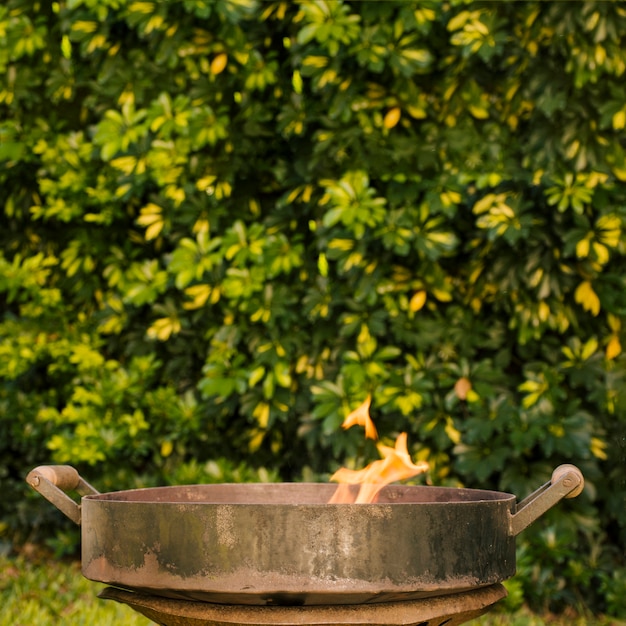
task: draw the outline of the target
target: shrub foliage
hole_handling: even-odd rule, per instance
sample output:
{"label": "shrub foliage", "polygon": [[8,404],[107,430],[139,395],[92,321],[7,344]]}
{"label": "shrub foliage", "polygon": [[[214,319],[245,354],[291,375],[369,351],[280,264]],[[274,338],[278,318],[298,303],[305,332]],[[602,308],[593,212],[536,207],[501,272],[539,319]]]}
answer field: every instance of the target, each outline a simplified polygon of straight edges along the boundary
{"label": "shrub foliage", "polygon": [[626,11],[620,3],[362,2],[350,1],[154,0],[7,0],[0,9],[0,340],[0,435],[3,535],[12,541],[48,519],[39,501],[28,497],[21,478],[34,463],[72,463],[104,491],[145,483],[324,478],[341,464],[361,465],[375,454],[356,431],[340,432],[342,418],[372,392],[372,413],[384,439],[408,430],[413,456],[431,461],[430,483],[496,488],[524,496],[544,482],[561,461],[579,464],[587,479],[585,495],[560,505],[518,538],[520,574],[510,588],[529,602],[557,607],[583,600],[593,609],[619,613],[625,585],[626,358],[622,349],[626,311],[626,165],[623,136],[626,125]]}

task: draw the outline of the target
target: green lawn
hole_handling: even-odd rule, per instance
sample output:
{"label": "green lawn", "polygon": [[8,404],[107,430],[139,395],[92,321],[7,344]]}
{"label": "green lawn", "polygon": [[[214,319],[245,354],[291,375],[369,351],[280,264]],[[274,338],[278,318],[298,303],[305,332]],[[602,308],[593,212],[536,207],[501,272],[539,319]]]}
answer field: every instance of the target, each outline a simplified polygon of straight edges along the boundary
{"label": "green lawn", "polygon": [[54,561],[31,561],[21,557],[16,559],[0,558],[0,626],[101,626],[117,624],[124,624],[128,626],[148,626],[150,622],[126,607],[97,599],[97,594],[102,587],[83,578],[78,564]]}
{"label": "green lawn", "polygon": [[[105,586],[83,579],[78,563],[38,558],[28,559],[21,556],[16,558],[0,557],[0,626],[106,626],[119,624],[126,626],[150,626],[154,624],[124,605],[98,599],[97,594]],[[592,619],[580,616],[554,617],[540,617],[523,610],[511,615],[495,611],[472,623],[476,626],[624,626],[623,622],[607,619]]]}

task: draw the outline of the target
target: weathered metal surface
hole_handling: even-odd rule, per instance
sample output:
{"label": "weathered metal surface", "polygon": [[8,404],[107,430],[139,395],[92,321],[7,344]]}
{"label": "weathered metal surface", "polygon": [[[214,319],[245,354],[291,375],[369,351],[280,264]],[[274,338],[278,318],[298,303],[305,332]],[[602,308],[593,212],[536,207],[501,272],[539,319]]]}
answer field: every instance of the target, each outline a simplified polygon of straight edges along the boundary
{"label": "weathered metal surface", "polygon": [[83,499],[82,574],[93,580],[164,596],[225,603],[282,605],[350,604],[418,598],[495,584],[513,575],[515,570],[515,543],[507,530],[515,497],[491,491],[422,487],[386,487],[375,505],[326,504],[336,487],[328,484],[253,484],[245,485],[213,485],[151,489],[90,496]]}
{"label": "weathered metal surface", "polygon": [[[582,488],[582,474],[571,465],[555,469],[553,479],[517,506],[512,494],[482,490],[405,486],[384,487],[375,504],[328,504],[336,485],[287,483],[271,484],[205,485],[156,488],[99,494],[84,480],[74,487],[75,475],[61,467],[60,478],[53,476],[58,468],[38,468],[29,474],[28,482],[82,526],[82,573],[92,580],[161,596],[229,604],[286,605],[355,604],[418,599],[488,586],[505,580],[515,573],[515,536],[563,496],[576,495]],[[92,493],[82,498],[80,509],[59,487]]]}
{"label": "weathered metal surface", "polygon": [[414,601],[394,602],[380,604],[337,606],[295,607],[271,607],[224,605],[166,599],[109,588],[100,593],[99,597],[123,603],[162,626],[232,626],[236,625],[257,626],[403,626],[458,626],[485,613],[498,601],[508,594],[502,585],[496,584],[488,587],[457,594]]}

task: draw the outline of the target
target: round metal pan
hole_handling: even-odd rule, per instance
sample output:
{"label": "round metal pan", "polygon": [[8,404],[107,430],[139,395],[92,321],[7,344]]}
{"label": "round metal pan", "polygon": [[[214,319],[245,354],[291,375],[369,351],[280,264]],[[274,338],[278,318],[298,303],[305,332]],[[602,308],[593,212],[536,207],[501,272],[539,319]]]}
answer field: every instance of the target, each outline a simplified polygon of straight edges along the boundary
{"label": "round metal pan", "polygon": [[[327,504],[337,486],[330,484],[295,483],[198,485],[131,490],[99,494],[69,466],[44,466],[31,471],[26,480],[82,527],[82,572],[86,578],[131,590],[169,597],[230,604],[281,605],[349,604],[416,599],[474,589],[500,582],[515,574],[515,536],[563,497],[572,497],[582,491],[583,479],[579,469],[569,465],[555,469],[552,480],[516,506],[516,496],[496,491],[412,486],[387,486],[380,493],[375,504]],[[73,490],[83,494],[80,506],[64,493]]]}

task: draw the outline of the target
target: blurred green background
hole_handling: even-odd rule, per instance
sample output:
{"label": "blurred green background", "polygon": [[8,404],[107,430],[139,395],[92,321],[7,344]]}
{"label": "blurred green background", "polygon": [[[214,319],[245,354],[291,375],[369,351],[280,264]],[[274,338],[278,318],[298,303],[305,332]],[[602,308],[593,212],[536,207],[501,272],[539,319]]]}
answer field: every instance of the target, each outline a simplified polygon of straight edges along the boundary
{"label": "blurred green background", "polygon": [[525,496],[550,478],[554,467],[566,461],[580,466],[588,483],[582,496],[561,503],[518,538],[518,574],[509,584],[511,604],[561,612],[571,606],[624,618],[626,589],[626,360],[622,348],[626,310],[626,82],[626,9],[622,3],[596,2],[262,1],[4,0],[0,15],[0,547],[6,555],[26,544],[45,544],[58,555],[76,554],[79,530],[24,485],[24,474],[40,463],[70,463],[101,491],[162,484],[235,481],[326,480],[339,466],[360,467],[377,456],[358,430],[341,431],[342,418],[372,393],[372,416],[385,443],[406,430],[412,457],[430,461],[427,484],[492,488]]}

